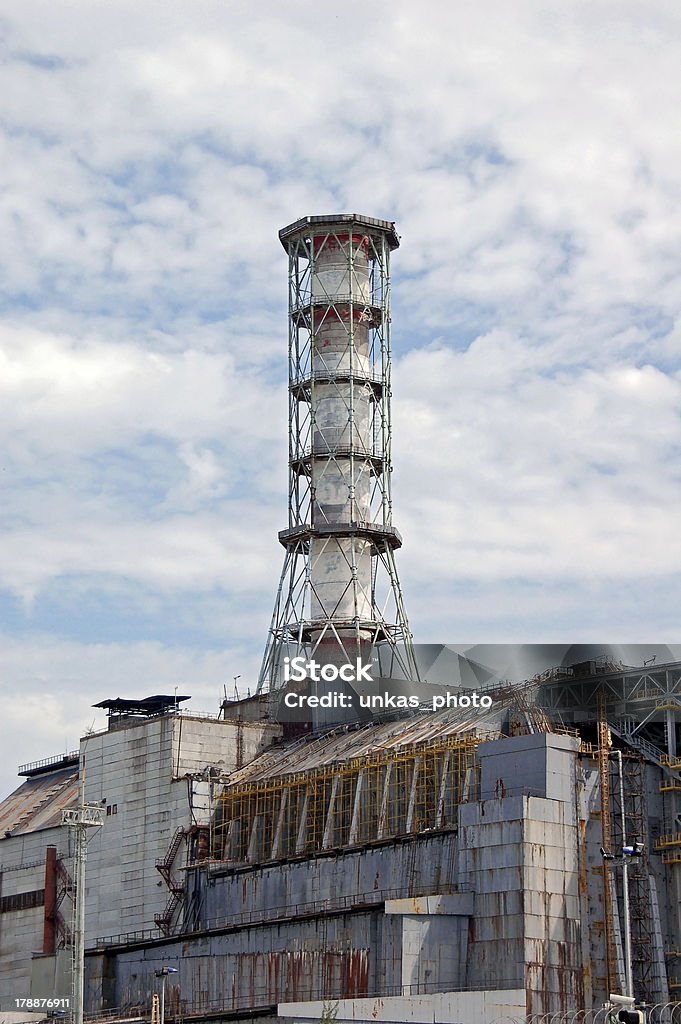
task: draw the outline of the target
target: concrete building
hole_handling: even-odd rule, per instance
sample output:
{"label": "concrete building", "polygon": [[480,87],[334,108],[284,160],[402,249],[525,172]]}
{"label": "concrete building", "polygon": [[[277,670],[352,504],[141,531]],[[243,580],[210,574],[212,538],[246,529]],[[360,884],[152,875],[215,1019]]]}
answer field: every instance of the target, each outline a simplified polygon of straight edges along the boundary
{"label": "concrete building", "polygon": [[171,930],[185,896],[183,865],[206,854],[209,823],[209,797],[213,774],[226,773],[249,760],[281,730],[269,723],[235,720],[180,712],[173,697],[137,701],[103,701],[109,712],[108,730],[83,737],[79,751],[21,767],[26,782],[0,806],[0,995],[46,991],[69,995],[70,957],[64,953],[72,944],[73,851],[68,829],[61,824],[62,810],[76,807],[82,785],[86,804],[101,805],[105,826],[95,830],[89,840],[86,900],[86,937],[127,933],[163,934]]}
{"label": "concrete building", "polygon": [[[525,693],[506,689],[486,712],[433,711],[293,739],[266,717],[269,702],[253,700],[226,707],[220,718],[190,715],[169,702],[153,713],[132,715],[111,700],[109,730],[83,739],[80,762],[87,801],[104,807],[104,824],[90,840],[87,877],[86,1008],[147,1017],[160,966],[177,967],[167,986],[167,1013],[194,1019],[286,1018],[312,1022],[332,1005],[337,1020],[460,1020],[485,1022],[597,1007],[625,985],[622,868],[603,859],[603,752],[597,741],[556,730]],[[43,990],[59,957],[68,965],[71,860],[67,830],[57,824],[60,808],[76,801],[78,761],[25,767],[26,783],[0,806],[2,883],[0,926],[0,991]],[[651,762],[611,732],[610,739],[624,750],[626,834],[643,837],[646,853],[629,871],[635,990],[651,1004],[669,1002],[669,985],[677,985],[669,952],[679,948],[673,825],[667,815],[669,769]],[[609,843],[617,850],[620,804],[615,761],[606,755]]]}
{"label": "concrete building", "polygon": [[[54,994],[68,996],[69,947],[71,942],[72,892],[66,866],[69,860],[68,836],[61,826],[61,810],[76,804],[78,793],[78,750],[69,754],[22,766],[18,771],[26,780],[14,793],[0,804],[0,991],[0,997],[29,996],[32,991],[32,958],[50,958],[45,982]],[[55,976],[55,961],[60,949],[60,969]],[[12,1006],[2,1006],[2,1010],[11,1010]]]}

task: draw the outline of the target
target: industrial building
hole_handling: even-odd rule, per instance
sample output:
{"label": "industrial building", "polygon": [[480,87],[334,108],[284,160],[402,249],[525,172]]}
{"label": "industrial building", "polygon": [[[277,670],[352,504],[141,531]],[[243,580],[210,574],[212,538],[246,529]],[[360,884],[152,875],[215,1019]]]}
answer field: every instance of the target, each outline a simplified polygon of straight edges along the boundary
{"label": "industrial building", "polygon": [[[84,910],[85,1014],[148,1021],[153,995],[163,983],[166,1019],[201,1021],[467,1022],[602,1020],[609,994],[632,992],[654,1021],[676,1021],[675,996],[681,989],[681,759],[678,755],[681,663],[672,649],[563,648],[420,648],[412,643],[395,561],[402,540],[392,521],[391,462],[389,258],[400,242],[392,223],[352,214],[303,218],[279,233],[289,261],[290,473],[288,526],[280,533],[284,564],[256,694],[205,714],[186,708],[187,696],[102,699],[108,726],[81,739],[80,750],[19,768],[24,783],[0,805],[0,996],[70,994],[75,944],[74,904]],[[90,813],[85,882],[76,861],[78,809]],[[317,680],[311,672],[301,685],[286,679],[294,658],[334,668]],[[409,710],[370,705],[366,696],[383,692],[415,698]],[[374,666],[367,692],[340,670],[361,664]],[[286,694],[314,699],[288,714]],[[453,694],[458,701],[438,710],[431,694]]]}

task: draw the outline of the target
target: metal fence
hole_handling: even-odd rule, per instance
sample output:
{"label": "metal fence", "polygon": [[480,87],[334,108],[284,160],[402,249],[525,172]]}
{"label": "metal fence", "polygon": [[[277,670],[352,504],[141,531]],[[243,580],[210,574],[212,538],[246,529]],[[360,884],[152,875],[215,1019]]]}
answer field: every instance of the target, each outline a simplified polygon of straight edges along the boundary
{"label": "metal fence", "polygon": [[[620,1007],[603,1007],[599,1009],[581,1009],[520,1017],[505,1015],[493,1018],[486,1024],[618,1024],[617,1015]],[[254,999],[248,1007],[235,1005],[222,999],[204,1000],[197,1006],[181,1000],[179,1007],[166,1014],[166,1020],[175,1024],[180,1021],[209,1016],[218,1016],[222,1013],[232,1016],[236,1013],[272,1009],[272,1004],[267,992],[253,992]],[[133,1007],[111,1009],[85,1015],[85,1019],[93,1024],[106,1024],[119,1020],[129,1022],[150,1020],[150,1007],[137,1005]],[[646,1024],[681,1024],[681,1002],[668,1002],[643,1008]],[[435,991],[435,986],[425,984],[417,986],[404,986],[391,990],[381,990],[380,997],[417,995]],[[486,990],[481,987],[474,986],[459,990],[468,992]],[[310,999],[320,1000],[319,995],[311,992]],[[369,998],[375,997],[375,993],[369,993]]]}
{"label": "metal fence", "polygon": [[[622,1006],[594,1009],[582,1009],[563,1012],[548,1013],[541,1015],[530,1015],[521,1017],[509,1016],[502,1016],[494,1018],[488,1024],[618,1024],[618,1013]],[[668,1002],[645,1006],[640,1006],[647,1024],[681,1024],[681,1002]]]}

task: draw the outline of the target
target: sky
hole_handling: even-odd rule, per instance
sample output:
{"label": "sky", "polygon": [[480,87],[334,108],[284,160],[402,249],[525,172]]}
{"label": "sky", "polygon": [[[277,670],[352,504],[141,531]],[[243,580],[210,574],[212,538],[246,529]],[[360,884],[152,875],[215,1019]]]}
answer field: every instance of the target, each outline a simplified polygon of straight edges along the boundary
{"label": "sky", "polygon": [[255,687],[283,557],[276,533],[287,524],[286,259],[276,232],[304,215],[353,212],[394,221],[402,242],[392,259],[394,521],[404,538],[397,564],[413,636],[418,643],[677,642],[681,597],[681,132],[681,8],[667,0],[543,0],[279,2],[144,0],[4,0],[0,19],[0,789],[12,790],[17,766],[74,748],[83,732],[106,724],[91,705],[108,697],[186,692],[192,709],[216,712],[224,687]]}

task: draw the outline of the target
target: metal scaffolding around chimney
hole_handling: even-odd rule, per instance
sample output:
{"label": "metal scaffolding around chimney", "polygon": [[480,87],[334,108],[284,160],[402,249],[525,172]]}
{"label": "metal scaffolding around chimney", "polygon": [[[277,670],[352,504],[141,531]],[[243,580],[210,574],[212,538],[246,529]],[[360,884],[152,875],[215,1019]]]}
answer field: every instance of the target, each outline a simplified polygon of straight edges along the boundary
{"label": "metal scaffolding around chimney", "polygon": [[393,553],[403,542],[392,522],[391,445],[390,252],[400,244],[392,222],[351,214],[303,218],[278,233],[289,259],[289,524],[278,536],[286,554],[257,690],[274,691],[283,685],[284,657],[321,658],[331,664],[355,663],[357,656],[368,662],[380,652],[383,667],[393,661],[399,675],[411,680],[419,678]]}

